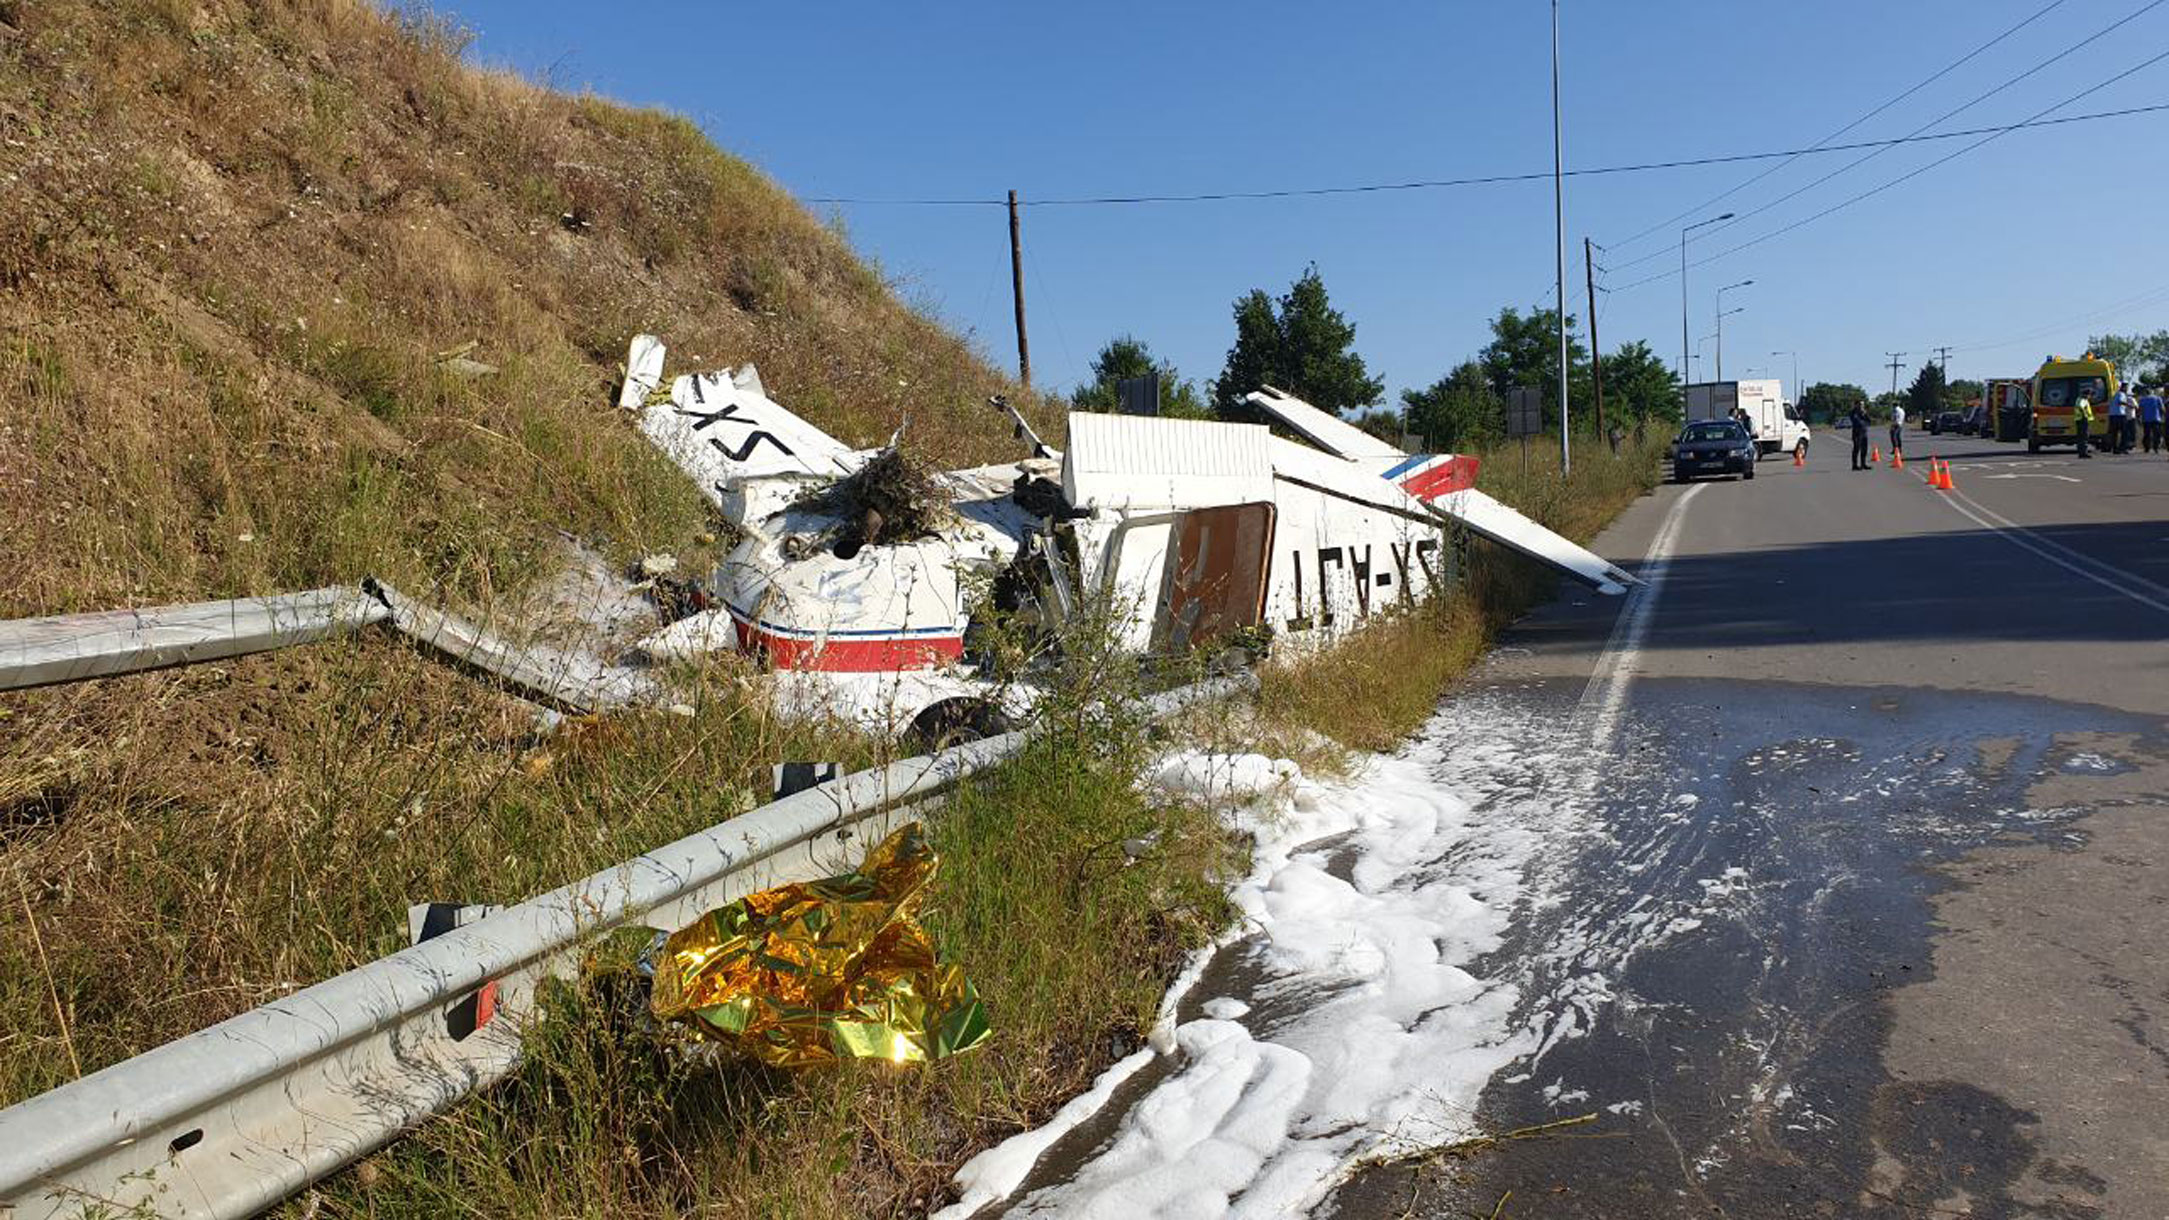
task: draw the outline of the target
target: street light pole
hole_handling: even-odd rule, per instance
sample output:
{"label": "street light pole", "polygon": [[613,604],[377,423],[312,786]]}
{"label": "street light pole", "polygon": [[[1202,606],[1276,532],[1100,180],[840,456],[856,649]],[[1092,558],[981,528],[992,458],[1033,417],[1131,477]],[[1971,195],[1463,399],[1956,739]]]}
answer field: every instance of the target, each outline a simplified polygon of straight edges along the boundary
{"label": "street light pole", "polygon": [[1682,337],[1682,356],[1680,373],[1683,385],[1688,381],[1689,338],[1689,314],[1686,246],[1688,234],[1699,228],[1731,219],[1734,214],[1729,212],[1725,214],[1682,228],[1680,251],[1681,255]]}
{"label": "street light pole", "polygon": [[1774,351],[1770,353],[1773,358],[1779,356],[1790,356],[1792,360],[1793,383],[1796,403],[1800,401],[1804,393],[1804,386],[1799,382],[1798,361],[1798,355],[1796,351]]}
{"label": "street light pole", "polygon": [[1569,360],[1565,315],[1565,245],[1563,215],[1563,152],[1560,98],[1559,43],[1559,1],[1551,0],[1552,39],[1552,95],[1554,131],[1555,248],[1557,280],[1558,364],[1558,411],[1563,478],[1571,473],[1568,389]]}
{"label": "street light pole", "polygon": [[[1717,315],[1716,374],[1716,381],[1723,381],[1722,348],[1722,318],[1727,315],[1722,306],[1722,298],[1724,293],[1731,290],[1752,285],[1754,281],[1750,279],[1720,288],[1716,294],[1715,305]],[[1731,312],[1740,312],[1737,309]]]}

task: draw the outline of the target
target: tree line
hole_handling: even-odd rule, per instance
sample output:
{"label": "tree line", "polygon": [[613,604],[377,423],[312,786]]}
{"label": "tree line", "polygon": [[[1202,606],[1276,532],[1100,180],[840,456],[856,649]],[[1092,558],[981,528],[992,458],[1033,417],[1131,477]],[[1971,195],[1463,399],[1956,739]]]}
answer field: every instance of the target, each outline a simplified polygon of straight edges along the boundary
{"label": "tree line", "polygon": [[[1232,303],[1235,337],[1220,375],[1198,386],[1133,335],[1120,336],[1105,344],[1091,365],[1092,379],[1071,396],[1074,407],[1099,411],[1116,409],[1119,381],[1158,373],[1161,415],[1258,423],[1243,396],[1263,385],[1272,385],[1394,442],[1410,436],[1423,448],[1439,452],[1480,448],[1506,435],[1508,397],[1518,387],[1534,388],[1542,397],[1546,427],[1556,428],[1559,314],[1552,309],[1503,307],[1490,321],[1491,342],[1425,387],[1402,391],[1399,404],[1386,404],[1383,380],[1372,376],[1354,346],[1356,327],[1332,303],[1317,267],[1311,266],[1279,298],[1256,288]],[[1675,424],[1683,412],[1677,376],[1644,343],[1625,343],[1601,360],[1606,425],[1631,430]],[[1568,317],[1568,391],[1574,426],[1583,431],[1595,429],[1596,371],[1573,314]]]}

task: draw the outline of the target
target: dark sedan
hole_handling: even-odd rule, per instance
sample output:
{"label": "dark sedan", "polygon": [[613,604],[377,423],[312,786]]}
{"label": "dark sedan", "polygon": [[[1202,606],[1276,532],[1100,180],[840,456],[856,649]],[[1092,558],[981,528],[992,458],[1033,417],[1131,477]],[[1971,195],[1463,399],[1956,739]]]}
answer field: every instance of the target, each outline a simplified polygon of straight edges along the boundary
{"label": "dark sedan", "polygon": [[1754,441],[1738,423],[1727,420],[1708,420],[1688,424],[1676,438],[1673,448],[1673,476],[1675,481],[1684,483],[1703,475],[1735,474],[1744,479],[1753,479],[1759,454]]}
{"label": "dark sedan", "polygon": [[1926,423],[1927,430],[1932,434],[1954,434],[1959,433],[1963,419],[1962,413],[1955,411],[1944,411],[1929,417]]}

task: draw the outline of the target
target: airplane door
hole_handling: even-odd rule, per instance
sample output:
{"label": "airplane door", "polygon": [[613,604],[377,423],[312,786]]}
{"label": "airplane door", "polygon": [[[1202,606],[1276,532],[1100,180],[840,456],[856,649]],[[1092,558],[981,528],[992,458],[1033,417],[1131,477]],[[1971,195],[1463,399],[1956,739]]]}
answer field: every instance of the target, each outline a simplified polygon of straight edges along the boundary
{"label": "airplane door", "polygon": [[1263,620],[1276,509],[1269,501],[1187,511],[1177,518],[1165,623],[1167,644],[1176,649],[1194,648],[1234,629],[1257,626]]}

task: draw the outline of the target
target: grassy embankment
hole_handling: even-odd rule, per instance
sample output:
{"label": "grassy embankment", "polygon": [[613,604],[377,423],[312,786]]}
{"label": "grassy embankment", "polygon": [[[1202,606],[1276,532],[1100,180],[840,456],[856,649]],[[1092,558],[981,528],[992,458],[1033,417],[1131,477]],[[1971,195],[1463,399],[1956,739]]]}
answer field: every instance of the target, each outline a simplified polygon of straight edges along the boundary
{"label": "grassy embankment", "polygon": [[[776,396],[850,442],[877,440],[907,409],[922,447],[954,464],[1012,451],[978,402],[1003,381],[891,292],[835,235],[682,122],[463,66],[447,33],[346,0],[275,5],[0,1],[0,170],[1,508],[11,545],[0,557],[0,616],[271,591],[376,575],[483,615],[516,603],[560,566],[559,529],[621,561],[654,549],[697,560],[709,525],[699,499],[603,404],[626,336],[655,329],[684,362],[759,362]],[[832,728],[778,722],[728,667],[709,674],[694,716],[611,717],[538,741],[527,710],[384,641],[368,640],[0,700],[0,1101],[15,1100],[377,956],[403,942],[405,904],[429,898],[512,901],[719,820],[759,791],[769,762],[800,756],[868,762],[878,746]],[[1200,810],[1150,808],[1127,781],[1145,746],[1131,727],[1062,734],[962,797],[936,823],[947,864],[935,928],[988,994],[1001,1033],[984,1051],[931,1072],[690,1073],[659,1055],[592,989],[537,1033],[535,1064],[514,1083],[341,1178],[319,1201],[332,1214],[846,1214],[914,1211],[970,1149],[1039,1119],[1137,1035],[1173,962],[1214,928],[1229,846]],[[1492,623],[1548,582],[1488,557],[1442,620],[1387,623],[1373,644],[1274,681],[1291,717],[1373,747],[1411,728]],[[1557,525],[1604,500],[1501,487]],[[471,340],[499,373],[470,381],[433,356]],[[1161,829],[1162,851],[1118,868],[1120,840]],[[1347,716],[1351,681],[1392,712],[1367,725]],[[1365,675],[1360,657],[1420,658]]]}
{"label": "grassy embankment", "polygon": [[[699,564],[715,527],[698,492],[609,405],[626,340],[643,329],[669,339],[675,369],[757,361],[775,396],[851,443],[880,442],[906,413],[922,449],[959,465],[1016,452],[984,396],[1013,387],[854,257],[845,239],[683,119],[547,89],[465,64],[448,29],[357,1],[0,0],[0,617],[268,593],[380,575],[412,595],[502,622],[525,611],[567,562],[566,534],[618,564],[656,550]],[[531,710],[390,642],[371,639],[0,698],[0,1103],[17,1099],[376,957],[404,943],[404,907],[422,899],[513,901],[719,820],[764,789],[768,764],[787,757],[864,761],[875,747],[844,733],[778,722],[728,667],[710,675],[695,717],[617,717],[538,743]],[[468,342],[495,373],[469,377],[436,357]]]}

